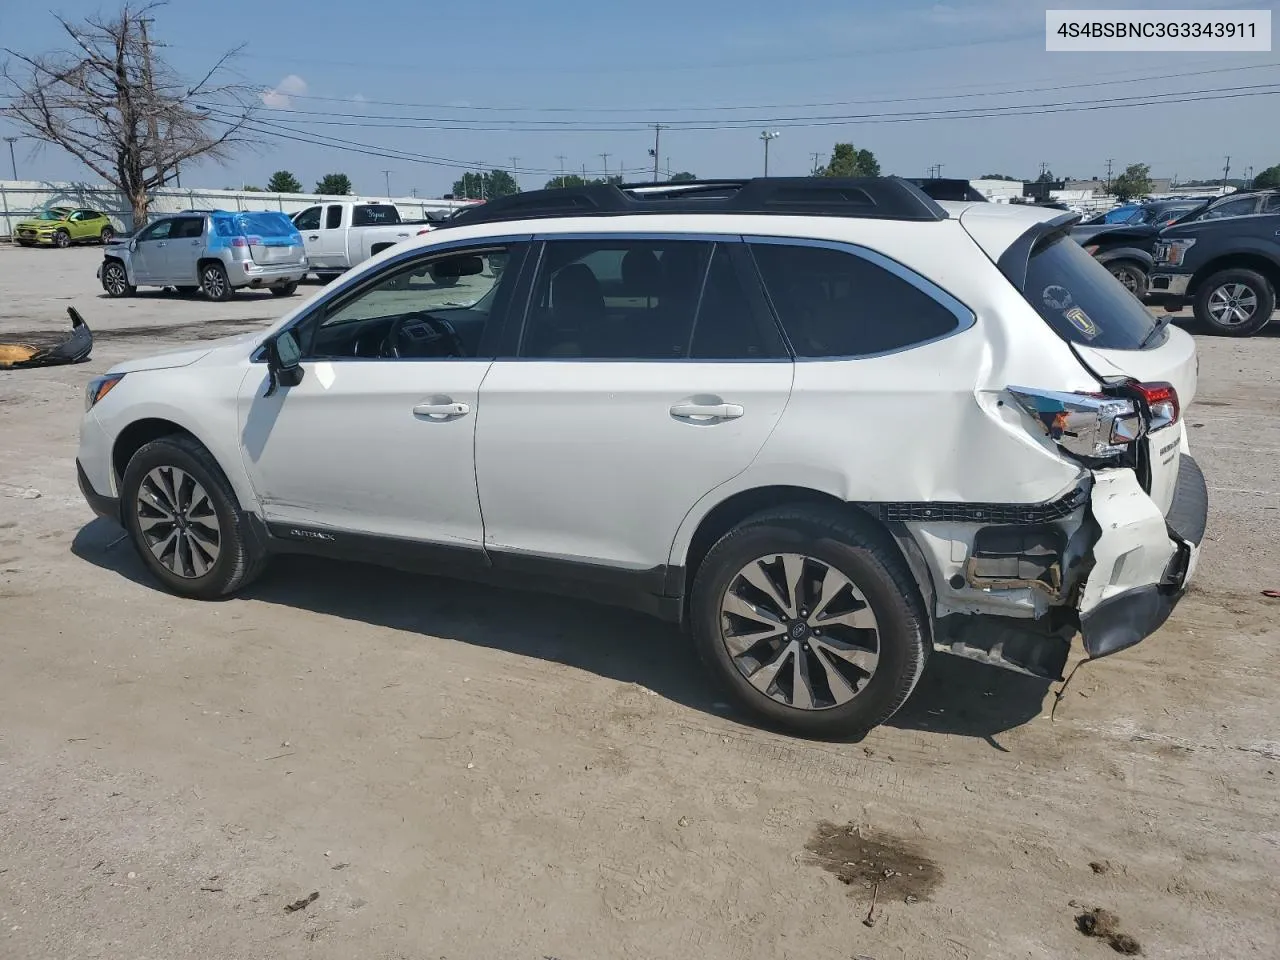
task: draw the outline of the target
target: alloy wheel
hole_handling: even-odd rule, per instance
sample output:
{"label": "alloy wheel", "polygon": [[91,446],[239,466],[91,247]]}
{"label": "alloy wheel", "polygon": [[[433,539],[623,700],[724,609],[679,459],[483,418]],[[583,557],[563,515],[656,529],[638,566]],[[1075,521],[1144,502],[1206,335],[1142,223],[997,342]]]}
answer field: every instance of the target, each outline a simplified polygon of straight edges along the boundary
{"label": "alloy wheel", "polygon": [[103,229],[101,233],[101,242],[105,245],[110,243],[114,238],[114,231],[109,227]]}
{"label": "alloy wheel", "polygon": [[219,520],[208,493],[195,477],[178,467],[162,466],[150,470],[142,480],[135,501],[135,512],[143,540],[155,558],[172,573],[185,579],[196,579],[208,573],[217,561],[222,541]]}
{"label": "alloy wheel", "polygon": [[127,290],[128,282],[123,266],[111,264],[104,269],[104,286],[112,296],[123,296]]}
{"label": "alloy wheel", "polygon": [[721,637],[729,657],[743,677],[761,693],[782,704],[801,710],[820,710],[845,705],[864,690],[876,671],[881,648],[878,622],[864,594],[849,577],[825,561],[800,554],[787,553],[759,557],[742,568],[729,583],[721,602]]}
{"label": "alloy wheel", "polygon": [[70,244],[70,238],[68,233],[60,230],[55,235],[55,243],[60,248],[67,248]]}
{"label": "alloy wheel", "polygon": [[1135,276],[1130,271],[1122,269],[1112,270],[1112,274],[1130,293],[1138,294],[1138,282]]}
{"label": "alloy wheel", "polygon": [[1208,297],[1207,310],[1216,322],[1223,326],[1236,326],[1247,322],[1253,318],[1258,306],[1258,297],[1256,292],[1246,284],[1238,283],[1227,283],[1213,290]]}
{"label": "alloy wheel", "polygon": [[213,299],[219,299],[225,294],[227,281],[222,272],[215,267],[208,267],[204,274],[204,287],[207,294]]}

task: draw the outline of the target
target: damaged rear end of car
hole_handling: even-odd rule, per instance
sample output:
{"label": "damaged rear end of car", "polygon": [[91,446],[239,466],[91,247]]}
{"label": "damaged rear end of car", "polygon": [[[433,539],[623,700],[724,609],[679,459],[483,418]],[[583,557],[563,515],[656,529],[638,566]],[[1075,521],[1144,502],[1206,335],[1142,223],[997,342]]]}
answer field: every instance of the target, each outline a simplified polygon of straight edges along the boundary
{"label": "damaged rear end of car", "polygon": [[[1055,499],[1035,504],[982,503],[955,505],[949,517],[902,517],[929,564],[935,595],[935,648],[1042,678],[1061,679],[1075,636],[1080,635],[1086,656],[1094,660],[1135,645],[1161,626],[1182,596],[1195,569],[1207,519],[1207,492],[1201,471],[1189,453],[1182,412],[1195,396],[1197,370],[1194,341],[1184,332],[1158,320],[1069,237],[1072,215],[1038,221],[1013,236],[1009,222],[971,208],[960,215],[960,223],[1025,301],[999,318],[1007,337],[1016,340],[1020,324],[1045,323],[1058,335],[1059,345],[1014,369],[1027,375],[979,387],[979,405],[1005,430],[1012,428],[1078,472],[1075,481]],[[1080,369],[1096,386],[1080,390]]]}

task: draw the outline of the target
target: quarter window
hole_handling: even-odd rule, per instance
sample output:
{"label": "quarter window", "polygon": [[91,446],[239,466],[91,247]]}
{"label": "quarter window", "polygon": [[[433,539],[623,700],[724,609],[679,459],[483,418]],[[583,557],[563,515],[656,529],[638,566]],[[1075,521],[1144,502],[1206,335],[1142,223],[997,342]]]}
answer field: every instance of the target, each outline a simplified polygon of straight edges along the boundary
{"label": "quarter window", "polygon": [[336,229],[341,227],[343,207],[339,205],[331,205],[327,207],[325,222],[325,229]]}
{"label": "quarter window", "polygon": [[936,339],[957,329],[961,321],[951,310],[907,280],[865,257],[832,248],[772,243],[752,243],[752,249],[770,299],[797,357],[830,358],[865,356],[897,350]]}

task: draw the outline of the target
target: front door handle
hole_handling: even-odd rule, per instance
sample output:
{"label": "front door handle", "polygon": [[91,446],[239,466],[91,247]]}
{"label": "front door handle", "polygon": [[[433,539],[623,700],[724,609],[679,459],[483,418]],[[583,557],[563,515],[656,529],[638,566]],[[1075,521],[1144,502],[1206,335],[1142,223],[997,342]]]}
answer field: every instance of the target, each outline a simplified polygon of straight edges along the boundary
{"label": "front door handle", "polygon": [[728,420],[744,416],[744,409],[741,405],[728,403],[712,404],[681,403],[673,405],[670,409],[670,414],[675,418],[695,421]]}
{"label": "front door handle", "polygon": [[412,409],[415,416],[438,420],[455,418],[467,415],[470,411],[470,407],[467,403],[448,401],[446,402],[428,402],[415,405]]}
{"label": "front door handle", "polygon": [[318,234],[313,234],[308,237],[309,240],[316,241],[320,238]]}

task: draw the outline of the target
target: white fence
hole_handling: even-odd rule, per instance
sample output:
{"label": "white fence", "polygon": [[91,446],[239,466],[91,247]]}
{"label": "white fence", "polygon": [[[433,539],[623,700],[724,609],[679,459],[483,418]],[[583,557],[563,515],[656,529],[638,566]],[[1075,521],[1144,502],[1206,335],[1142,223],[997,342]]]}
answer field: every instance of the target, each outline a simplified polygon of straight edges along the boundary
{"label": "white fence", "polygon": [[[199,188],[166,187],[151,191],[151,214],[172,213],[187,209],[272,210],[291,214],[328,199],[376,200],[393,203],[405,219],[425,219],[427,212],[447,210],[466,205],[465,202],[413,197],[355,197],[335,198],[312,194],[273,193]],[[15,224],[53,206],[83,207],[102,211],[111,218],[122,233],[132,232],[134,228],[130,205],[115,188],[78,183],[0,180],[0,238],[11,237]]]}

